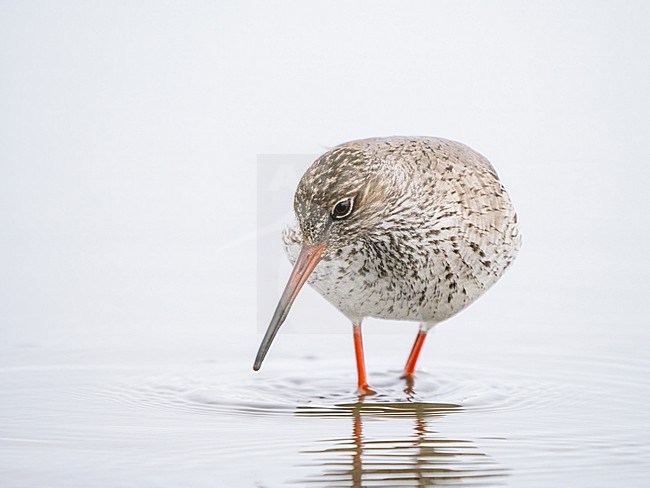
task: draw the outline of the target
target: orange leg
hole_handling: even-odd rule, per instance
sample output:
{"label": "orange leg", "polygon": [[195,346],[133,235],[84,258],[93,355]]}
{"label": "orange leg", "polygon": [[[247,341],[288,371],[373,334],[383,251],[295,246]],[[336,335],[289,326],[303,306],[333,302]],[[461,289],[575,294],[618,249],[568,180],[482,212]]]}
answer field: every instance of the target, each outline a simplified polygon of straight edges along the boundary
{"label": "orange leg", "polygon": [[427,334],[427,332],[420,330],[417,335],[408,359],[405,366],[403,376],[405,378],[411,378],[414,372],[416,364],[418,358]]}
{"label": "orange leg", "polygon": [[374,394],[367,384],[363,346],[361,327],[361,323],[353,323],[353,329],[355,353],[356,359],[358,382],[357,395],[365,395]]}

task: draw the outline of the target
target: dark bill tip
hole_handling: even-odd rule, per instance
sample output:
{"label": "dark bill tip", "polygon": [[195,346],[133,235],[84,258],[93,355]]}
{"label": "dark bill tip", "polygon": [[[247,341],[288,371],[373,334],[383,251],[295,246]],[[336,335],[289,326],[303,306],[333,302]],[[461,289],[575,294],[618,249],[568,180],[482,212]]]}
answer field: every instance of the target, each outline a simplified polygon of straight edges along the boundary
{"label": "dark bill tip", "polygon": [[260,345],[253,367],[254,372],[259,370],[272,342],[280,327],[285,320],[294,301],[298,293],[320,260],[326,244],[324,243],[317,246],[311,246],[304,244],[297,259],[287,284],[279,301],[270,324]]}

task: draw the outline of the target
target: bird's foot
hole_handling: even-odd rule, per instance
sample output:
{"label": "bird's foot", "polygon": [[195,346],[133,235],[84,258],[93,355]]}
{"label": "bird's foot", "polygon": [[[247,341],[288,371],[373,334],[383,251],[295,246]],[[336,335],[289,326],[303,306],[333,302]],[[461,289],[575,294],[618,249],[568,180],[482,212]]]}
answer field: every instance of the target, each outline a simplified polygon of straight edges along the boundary
{"label": "bird's foot", "polygon": [[361,385],[357,388],[356,392],[356,395],[360,396],[358,397],[363,397],[376,394],[377,393],[373,390],[367,385]]}
{"label": "bird's foot", "polygon": [[401,376],[401,379],[404,379],[405,381],[406,386],[404,390],[405,393],[410,395],[413,393],[414,381],[413,374],[406,374],[406,373]]}

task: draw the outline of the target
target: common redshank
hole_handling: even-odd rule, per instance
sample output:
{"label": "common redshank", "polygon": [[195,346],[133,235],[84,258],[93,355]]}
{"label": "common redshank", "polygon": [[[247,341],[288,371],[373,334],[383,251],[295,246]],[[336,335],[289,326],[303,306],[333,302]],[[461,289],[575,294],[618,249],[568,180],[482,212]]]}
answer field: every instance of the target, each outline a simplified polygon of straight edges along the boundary
{"label": "common redshank", "polygon": [[361,328],[365,317],[419,322],[419,330],[402,375],[410,380],[428,331],[435,325],[453,316],[473,302],[500,278],[515,258],[521,242],[515,210],[495,170],[485,157],[461,143],[433,137],[387,137],[352,141],[333,148],[317,159],[300,179],[294,198],[296,225],[287,228],[283,235],[286,252],[294,267],[255,359],[254,370],[259,370],[273,340],[303,284],[307,282],[352,321],[358,379],[358,395],[371,394],[366,378]]}

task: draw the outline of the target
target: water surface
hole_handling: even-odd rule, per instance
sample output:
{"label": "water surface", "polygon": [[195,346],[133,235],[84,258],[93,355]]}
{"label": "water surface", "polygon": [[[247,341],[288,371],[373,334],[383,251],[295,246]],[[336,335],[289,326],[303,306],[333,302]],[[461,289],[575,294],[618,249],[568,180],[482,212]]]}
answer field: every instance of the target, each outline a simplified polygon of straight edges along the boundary
{"label": "water surface", "polygon": [[292,349],[277,346],[261,374],[251,373],[253,344],[235,339],[242,347],[222,347],[216,355],[212,348],[188,353],[177,350],[88,351],[83,349],[60,351],[31,347],[16,348],[4,354],[0,375],[0,480],[3,487],[54,486],[315,486],[645,486],[650,467],[649,426],[647,419],[649,362],[633,355],[608,357],[548,352],[547,348],[500,350],[467,344],[467,350],[430,358],[411,385],[399,378],[392,336],[370,336],[374,354],[369,354],[370,379],[378,394],[362,398],[355,397],[351,357],[342,361],[347,337],[319,338],[319,350],[306,355],[291,352],[313,348],[315,337],[286,335]]}

